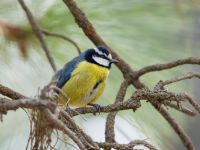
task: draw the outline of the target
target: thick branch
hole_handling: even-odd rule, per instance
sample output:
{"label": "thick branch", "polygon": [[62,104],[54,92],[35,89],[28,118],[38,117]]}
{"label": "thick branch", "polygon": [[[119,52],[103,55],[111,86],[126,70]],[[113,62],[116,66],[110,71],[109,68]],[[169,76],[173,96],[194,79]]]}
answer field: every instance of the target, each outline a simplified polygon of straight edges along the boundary
{"label": "thick branch", "polygon": [[[114,130],[115,118],[117,114],[117,112],[112,112],[108,114],[106,122],[105,133],[105,141],[111,143],[111,142],[115,142],[115,134]],[[129,82],[126,80],[124,80],[121,85],[117,95],[116,97],[115,104],[120,103],[118,102],[123,102],[127,89],[129,85]],[[107,150],[109,150],[108,148]]]}
{"label": "thick branch", "polygon": [[128,64],[118,56],[118,54],[113,51],[104,41],[97,32],[96,32],[94,27],[93,26],[86,17],[84,13],[79,7],[78,9],[78,7],[74,1],[75,0],[63,0],[64,2],[67,6],[74,17],[76,22],[83,31],[88,38],[97,46],[98,45],[102,45],[107,47],[111,53],[113,57],[114,58],[120,61],[120,63],[116,64],[121,71],[122,71],[123,75],[128,72],[132,72],[132,70]]}
{"label": "thick branch", "polygon": [[128,144],[125,144],[111,143],[106,142],[100,143],[97,144],[102,148],[113,148],[119,150],[133,150],[135,146],[137,146],[142,145],[150,149],[151,150],[156,150],[158,149],[154,147],[154,146],[143,140],[136,140],[134,141],[133,141]]}
{"label": "thick branch", "polygon": [[1,94],[15,100],[17,99],[21,99],[26,98],[25,96],[19,93],[14,91],[11,89],[0,84],[0,94]]}
{"label": "thick branch", "polygon": [[195,147],[194,147],[190,138],[185,132],[181,126],[179,126],[179,125],[175,120],[175,119],[171,117],[167,111],[162,107],[155,107],[155,104],[154,107],[162,113],[164,118],[169,122],[170,122],[170,124],[174,130],[180,138],[185,146],[188,150],[195,150]]}
{"label": "thick branch", "polygon": [[0,98],[0,112],[7,112],[9,110],[15,110],[21,107],[22,108],[37,109],[47,108],[51,108],[54,107],[55,109],[56,105],[55,104],[49,101],[37,99],[33,99],[29,98],[31,99],[18,99],[17,101],[7,100],[5,102],[4,98],[2,103]]}
{"label": "thick branch", "polygon": [[106,105],[108,106],[102,106],[99,111],[96,108],[92,107],[87,107],[77,108],[74,110],[72,110],[68,113],[70,113],[70,116],[75,116],[80,114],[95,113],[101,112],[102,113],[106,113],[111,112],[124,110],[133,109],[135,110],[141,106],[139,101],[133,100],[131,99],[125,102],[120,102],[116,104]]}

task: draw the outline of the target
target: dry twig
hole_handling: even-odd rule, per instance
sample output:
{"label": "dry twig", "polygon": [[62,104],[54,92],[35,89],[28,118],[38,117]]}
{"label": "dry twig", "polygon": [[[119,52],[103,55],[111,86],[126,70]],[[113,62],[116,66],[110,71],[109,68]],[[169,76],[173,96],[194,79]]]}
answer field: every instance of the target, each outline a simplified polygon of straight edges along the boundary
{"label": "dry twig", "polygon": [[18,0],[18,1],[20,4],[22,8],[25,12],[28,19],[32,28],[32,29],[40,43],[42,48],[43,48],[44,51],[51,66],[55,73],[56,69],[56,66],[52,56],[51,55],[50,51],[49,50],[42,34],[42,32],[35,20],[31,12],[26,5],[23,0]]}
{"label": "dry twig", "polygon": [[167,63],[161,64],[159,64],[147,66],[137,71],[135,77],[136,75],[136,79],[137,78],[147,73],[155,71],[160,71],[173,68],[174,67],[176,67],[182,65],[189,64],[193,64],[200,65],[200,59],[198,58],[192,57],[188,57],[190,58],[182,59],[181,59]]}
{"label": "dry twig", "polygon": [[175,109],[176,110],[181,112],[190,116],[193,116],[191,117],[198,115],[196,113],[183,106],[179,107],[180,106],[176,106],[178,105],[170,102],[165,102],[165,105]]}
{"label": "dry twig", "polygon": [[62,39],[70,43],[75,46],[76,49],[79,55],[81,52],[81,51],[77,43],[71,39],[63,35],[57,33],[53,33],[46,30],[42,30],[42,33],[47,36],[50,36]]}

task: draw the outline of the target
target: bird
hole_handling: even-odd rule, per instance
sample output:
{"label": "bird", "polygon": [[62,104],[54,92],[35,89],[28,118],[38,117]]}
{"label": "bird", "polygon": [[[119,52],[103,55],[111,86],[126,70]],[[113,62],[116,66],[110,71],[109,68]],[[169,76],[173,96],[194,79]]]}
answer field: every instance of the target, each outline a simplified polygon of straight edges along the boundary
{"label": "bird", "polygon": [[66,105],[72,107],[76,107],[92,106],[96,108],[96,109],[100,109],[101,106],[98,104],[96,104],[97,99],[101,96],[104,90],[109,73],[112,64],[119,62],[115,59],[113,59],[110,53],[106,47],[102,46],[97,46],[97,47],[89,49],[83,52],[78,56],[72,59],[72,60],[65,64],[63,68],[56,72],[52,79],[55,83],[56,88],[60,89],[64,95],[60,93],[58,93],[58,103],[62,105]]}

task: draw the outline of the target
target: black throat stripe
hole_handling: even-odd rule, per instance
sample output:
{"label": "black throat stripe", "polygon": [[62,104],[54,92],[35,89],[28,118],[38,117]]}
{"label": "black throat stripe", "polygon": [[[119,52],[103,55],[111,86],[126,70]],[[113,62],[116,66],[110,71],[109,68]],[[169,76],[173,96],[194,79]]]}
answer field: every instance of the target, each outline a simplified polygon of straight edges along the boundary
{"label": "black throat stripe", "polygon": [[99,85],[99,84],[103,82],[104,81],[100,80],[98,81],[97,81],[93,88],[94,91]]}

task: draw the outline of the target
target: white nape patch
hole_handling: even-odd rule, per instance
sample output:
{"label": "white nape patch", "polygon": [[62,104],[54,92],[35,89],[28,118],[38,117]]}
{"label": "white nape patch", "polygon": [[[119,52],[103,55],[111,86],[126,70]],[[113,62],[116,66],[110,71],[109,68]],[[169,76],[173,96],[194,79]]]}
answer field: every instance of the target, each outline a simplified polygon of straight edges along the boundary
{"label": "white nape patch", "polygon": [[110,53],[108,56],[109,59],[112,59],[112,57]]}
{"label": "white nape patch", "polygon": [[104,66],[108,67],[110,62],[109,61],[109,60],[96,56],[92,56],[93,60],[97,63],[103,66]]}

